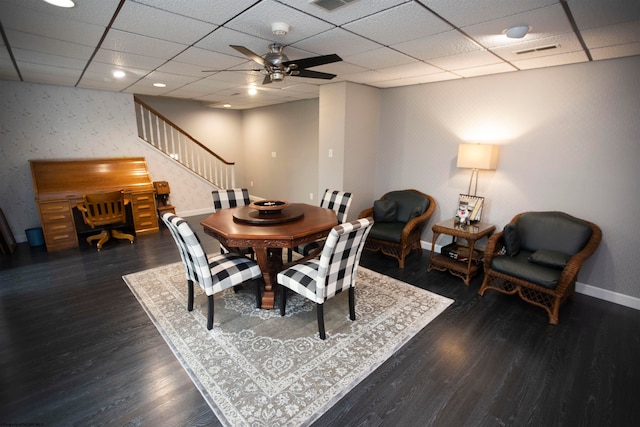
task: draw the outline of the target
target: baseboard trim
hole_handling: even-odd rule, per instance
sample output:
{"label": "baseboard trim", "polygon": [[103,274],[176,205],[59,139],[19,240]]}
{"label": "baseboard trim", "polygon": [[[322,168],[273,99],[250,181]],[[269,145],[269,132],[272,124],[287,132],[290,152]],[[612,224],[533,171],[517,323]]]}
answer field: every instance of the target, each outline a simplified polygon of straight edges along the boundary
{"label": "baseboard trim", "polygon": [[640,298],[634,297],[603,289],[590,285],[578,282],[576,284],[576,292],[582,294],[621,305],[638,310],[640,310]]}
{"label": "baseboard trim", "polygon": [[[594,286],[579,282],[576,282],[576,292],[585,295],[609,302],[628,307],[633,309],[640,310],[640,298],[638,298],[604,289]],[[422,249],[430,252],[432,246],[430,242],[421,241]],[[442,245],[436,245],[435,250],[440,251]]]}

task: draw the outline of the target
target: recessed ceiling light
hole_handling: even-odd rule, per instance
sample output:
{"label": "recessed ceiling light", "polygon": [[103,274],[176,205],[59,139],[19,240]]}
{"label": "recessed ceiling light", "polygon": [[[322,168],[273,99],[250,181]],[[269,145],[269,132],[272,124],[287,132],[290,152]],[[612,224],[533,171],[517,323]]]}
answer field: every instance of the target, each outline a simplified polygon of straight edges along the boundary
{"label": "recessed ceiling light", "polygon": [[530,30],[531,28],[528,26],[523,25],[519,25],[517,26],[513,26],[509,28],[505,31],[506,36],[510,38],[521,38],[525,37]]}
{"label": "recessed ceiling light", "polygon": [[248,90],[248,94],[250,95],[254,95],[257,94],[257,89],[254,87],[250,87]]}
{"label": "recessed ceiling light", "polygon": [[126,76],[126,73],[124,71],[120,70],[114,70],[112,74],[114,78],[122,78]]}
{"label": "recessed ceiling light", "polygon": [[166,87],[166,84],[162,83],[153,83],[154,88],[155,87],[162,88]]}
{"label": "recessed ceiling light", "polygon": [[66,8],[70,8],[75,6],[75,3],[71,0],[43,0],[47,3],[51,4],[55,6]]}
{"label": "recessed ceiling light", "polygon": [[224,104],[223,107],[226,108],[231,108],[231,104]]}

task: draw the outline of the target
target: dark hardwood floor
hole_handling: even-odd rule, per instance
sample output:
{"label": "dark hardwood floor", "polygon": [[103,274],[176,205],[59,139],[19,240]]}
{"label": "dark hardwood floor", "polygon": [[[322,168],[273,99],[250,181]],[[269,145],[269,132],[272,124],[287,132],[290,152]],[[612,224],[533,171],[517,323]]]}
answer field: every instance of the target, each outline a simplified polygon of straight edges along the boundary
{"label": "dark hardwood floor", "polygon": [[[523,303],[517,298],[488,292],[483,298],[476,294],[481,278],[474,279],[469,287],[444,272],[426,273],[428,253],[408,256],[404,271],[398,270],[396,261],[378,254],[364,253],[361,262],[363,266],[453,299],[455,303],[340,401],[313,425],[323,426],[636,426],[640,415],[637,393],[640,382],[640,312],[579,294],[560,310],[560,326],[550,326],[543,310]],[[120,276],[179,260],[177,249],[166,228],[158,234],[138,237],[134,246],[124,241],[108,242],[100,253],[87,247],[53,253],[21,243],[14,255],[0,257],[0,425],[79,426],[101,425],[152,426],[194,426],[220,424]],[[217,243],[199,232],[208,252],[217,252]],[[200,217],[188,219],[198,231]]]}

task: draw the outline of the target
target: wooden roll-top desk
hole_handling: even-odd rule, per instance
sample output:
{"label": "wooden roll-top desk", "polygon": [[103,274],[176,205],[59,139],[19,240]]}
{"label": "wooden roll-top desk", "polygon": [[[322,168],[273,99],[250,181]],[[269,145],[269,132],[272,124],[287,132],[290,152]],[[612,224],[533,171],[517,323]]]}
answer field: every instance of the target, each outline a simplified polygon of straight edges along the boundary
{"label": "wooden roll-top desk", "polygon": [[126,199],[130,202],[133,227],[137,235],[152,233],[159,231],[153,183],[149,175],[145,158],[137,157],[134,158],[119,158],[63,160],[30,160],[30,164],[34,186],[35,198],[39,211],[47,250],[52,251],[76,247],[78,246],[78,220],[74,220],[74,209],[84,194],[99,193],[120,190],[124,190]]}

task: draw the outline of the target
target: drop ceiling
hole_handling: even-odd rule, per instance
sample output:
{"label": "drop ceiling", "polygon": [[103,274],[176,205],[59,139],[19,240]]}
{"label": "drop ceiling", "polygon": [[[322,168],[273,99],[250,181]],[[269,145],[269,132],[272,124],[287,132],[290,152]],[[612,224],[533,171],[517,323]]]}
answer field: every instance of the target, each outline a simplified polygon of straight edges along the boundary
{"label": "drop ceiling", "polygon": [[[305,0],[75,0],[76,7],[68,9],[53,6],[41,0],[1,0],[0,7],[2,42],[0,49],[0,79],[194,100],[215,108],[228,104],[237,110],[318,97],[320,85],[346,81],[382,88],[388,88],[622,57],[640,54],[640,0],[354,0],[331,11]],[[264,75],[254,71],[237,71],[258,66],[229,45],[242,45],[260,55],[268,52],[268,45],[275,42],[285,46],[284,51],[290,60],[336,53],[344,60],[311,69],[338,75],[332,81],[288,76],[284,81],[263,85]],[[505,29],[517,25],[531,26],[529,32],[523,39],[509,39],[504,34]],[[291,28],[286,35],[274,35],[270,26],[275,22],[286,22]],[[115,69],[125,71],[125,77],[117,79],[111,75]],[[258,87],[257,95],[247,95],[250,85]],[[164,83],[166,87],[155,87],[153,83]],[[205,73],[209,69],[225,71]]]}

